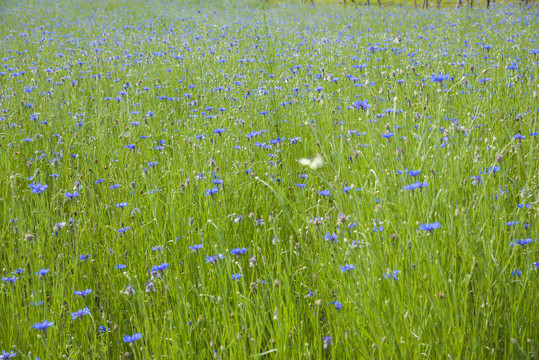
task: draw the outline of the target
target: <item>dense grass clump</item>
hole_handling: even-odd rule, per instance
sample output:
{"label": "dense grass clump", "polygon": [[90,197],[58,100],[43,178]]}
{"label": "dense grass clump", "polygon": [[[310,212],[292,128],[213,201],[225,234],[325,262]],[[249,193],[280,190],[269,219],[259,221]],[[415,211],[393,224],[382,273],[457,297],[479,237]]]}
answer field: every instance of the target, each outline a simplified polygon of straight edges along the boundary
{"label": "dense grass clump", "polygon": [[531,358],[537,355],[539,302],[538,159],[539,11],[506,6],[485,11],[415,11],[408,9],[269,5],[257,2],[226,3],[126,1],[8,1],[2,4],[0,91],[0,204],[1,220],[0,347],[2,359],[117,359],[122,356],[138,359],[247,359]]}

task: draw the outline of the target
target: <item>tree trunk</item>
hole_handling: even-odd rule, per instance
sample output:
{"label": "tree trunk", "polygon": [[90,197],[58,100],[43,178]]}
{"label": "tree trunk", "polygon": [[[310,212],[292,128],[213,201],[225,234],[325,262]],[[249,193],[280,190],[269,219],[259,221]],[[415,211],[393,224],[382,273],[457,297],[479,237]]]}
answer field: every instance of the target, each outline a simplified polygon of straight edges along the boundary
{"label": "tree trunk", "polygon": [[378,0],[378,4],[380,8],[381,6],[381,0]]}
{"label": "tree trunk", "polygon": [[457,3],[456,8],[459,9],[462,5],[462,0],[457,0]]}
{"label": "tree trunk", "polygon": [[469,7],[473,9],[473,4],[474,0],[469,0]]}
{"label": "tree trunk", "polygon": [[441,5],[441,0],[437,0],[437,8],[440,9]]}
{"label": "tree trunk", "polygon": [[370,6],[370,0],[367,0],[367,6]]}

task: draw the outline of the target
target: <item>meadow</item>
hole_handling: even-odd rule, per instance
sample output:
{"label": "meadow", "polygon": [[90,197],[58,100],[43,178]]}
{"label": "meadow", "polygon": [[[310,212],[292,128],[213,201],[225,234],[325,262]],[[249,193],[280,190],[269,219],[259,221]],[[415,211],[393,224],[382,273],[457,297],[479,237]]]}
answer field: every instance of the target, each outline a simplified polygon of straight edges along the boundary
{"label": "meadow", "polygon": [[455,9],[420,11],[405,7],[390,8],[270,3],[255,1],[95,1],[7,0],[0,5],[0,232],[0,359],[449,359],[528,359],[539,353],[539,246],[538,215],[539,9],[506,5],[483,10]]}

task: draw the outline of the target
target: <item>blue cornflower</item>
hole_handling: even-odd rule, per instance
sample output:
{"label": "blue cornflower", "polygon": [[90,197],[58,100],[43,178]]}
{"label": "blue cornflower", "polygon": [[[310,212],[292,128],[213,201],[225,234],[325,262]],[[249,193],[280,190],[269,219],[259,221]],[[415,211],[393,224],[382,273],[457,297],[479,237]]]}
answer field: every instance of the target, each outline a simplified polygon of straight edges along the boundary
{"label": "blue cornflower", "polygon": [[123,227],[125,228],[121,228],[116,231],[120,234],[121,234],[125,233],[128,229],[129,231],[129,227]]}
{"label": "blue cornflower", "polygon": [[83,298],[92,292],[92,289],[84,289],[86,290],[76,291],[74,293],[75,295],[83,297]]}
{"label": "blue cornflower", "polygon": [[34,274],[36,275],[43,276],[47,274],[50,270],[48,269],[43,269],[39,270],[39,271]]}
{"label": "blue cornflower", "polygon": [[0,360],[5,360],[16,357],[18,355],[15,352],[11,351],[12,352],[7,352],[3,350],[2,351],[0,356]]}
{"label": "blue cornflower", "polygon": [[34,323],[32,327],[37,330],[43,331],[43,332],[47,330],[50,327],[54,325],[54,322],[48,321],[44,320],[46,321],[44,321],[40,323]]}
{"label": "blue cornflower", "polygon": [[203,244],[197,244],[199,245],[188,246],[189,249],[194,251],[197,252],[198,252],[199,249],[203,248]]}
{"label": "blue cornflower", "polygon": [[232,276],[231,276],[233,280],[239,280],[242,276],[242,274],[232,274]]}
{"label": "blue cornflower", "polygon": [[522,272],[520,269],[516,269],[512,271],[511,274],[513,276],[517,277],[521,276]]}
{"label": "blue cornflower", "polygon": [[391,279],[398,280],[398,276],[400,272],[400,270],[395,270],[391,273],[392,272],[385,273],[383,274],[384,278],[389,279]]}
{"label": "blue cornflower", "polygon": [[338,241],[338,234],[337,236],[334,232],[333,234],[326,233],[324,236],[325,240],[327,241],[334,242]]}
{"label": "blue cornflower", "polygon": [[125,145],[125,148],[132,150],[133,150],[137,147],[136,146],[135,144],[127,144],[129,145]]}
{"label": "blue cornflower", "polygon": [[122,269],[126,268],[126,265],[124,264],[117,264],[119,265],[115,265],[114,269]]}
{"label": "blue cornflower", "polygon": [[44,184],[43,185],[39,183],[30,183],[29,186],[31,190],[31,193],[34,193],[39,194],[45,191],[48,187],[48,185]]}
{"label": "blue cornflower", "polygon": [[348,271],[354,270],[355,268],[356,267],[352,264],[348,264],[350,265],[344,265],[340,267],[342,273],[344,273]]}
{"label": "blue cornflower", "polygon": [[153,162],[149,162],[148,165],[148,166],[153,167],[155,167],[158,163],[158,161],[151,161]]}
{"label": "blue cornflower", "polygon": [[15,276],[7,277],[2,276],[1,280],[5,282],[9,282],[8,283],[12,284],[18,279],[20,278]]}
{"label": "blue cornflower", "polygon": [[356,109],[367,110],[370,106],[367,100],[362,100],[364,101],[357,101],[353,103],[353,107]]}
{"label": "blue cornflower", "polygon": [[142,336],[141,333],[136,333],[130,336],[128,335],[124,335],[123,340],[123,341],[127,343],[131,343],[137,340],[140,340]]}
{"label": "blue cornflower", "polygon": [[389,140],[393,135],[394,137],[394,133],[392,132],[388,132],[381,135],[384,139],[385,138]]}
{"label": "blue cornflower", "polygon": [[242,248],[235,248],[230,250],[230,254],[239,256],[246,253],[247,249],[244,247]]}
{"label": "blue cornflower", "polygon": [[153,249],[151,250],[156,251],[161,251],[162,253],[163,249],[161,246],[158,245],[151,248]]}
{"label": "blue cornflower", "polygon": [[421,172],[421,170],[410,170],[408,173],[408,175],[414,177],[418,176]]}
{"label": "blue cornflower", "polygon": [[89,254],[82,254],[78,256],[79,260],[83,261],[87,260],[92,256]]}
{"label": "blue cornflower", "polygon": [[333,301],[327,305],[332,305],[337,309],[335,310],[340,310],[343,306],[343,304],[338,301]]}
{"label": "blue cornflower", "polygon": [[217,256],[215,255],[213,256],[207,256],[205,257],[206,263],[210,263],[213,264],[217,262]]}
{"label": "blue cornflower", "polygon": [[330,191],[326,189],[327,190],[324,190],[318,191],[318,194],[322,196],[330,196]]}
{"label": "blue cornflower", "polygon": [[108,331],[109,329],[105,326],[99,326],[98,329],[99,332],[103,332],[104,333]]}
{"label": "blue cornflower", "polygon": [[436,82],[443,83],[443,81],[447,80],[451,77],[449,75],[439,74],[438,75],[434,74],[431,77],[431,81]]}
{"label": "blue cornflower", "polygon": [[154,272],[163,272],[167,267],[168,269],[169,265],[168,263],[164,263],[156,266],[152,266],[151,271]]}
{"label": "blue cornflower", "polygon": [[323,339],[323,345],[324,349],[327,349],[328,345],[332,345],[333,344],[331,336],[324,336]]}
{"label": "blue cornflower", "polygon": [[432,232],[435,229],[437,229],[441,227],[441,224],[437,222],[433,223],[429,223],[421,224],[419,228],[420,230]]}
{"label": "blue cornflower", "polygon": [[77,311],[73,313],[71,313],[72,319],[72,320],[76,320],[76,319],[85,315],[89,315],[90,313],[90,309],[89,311],[88,307],[84,307],[86,308]]}

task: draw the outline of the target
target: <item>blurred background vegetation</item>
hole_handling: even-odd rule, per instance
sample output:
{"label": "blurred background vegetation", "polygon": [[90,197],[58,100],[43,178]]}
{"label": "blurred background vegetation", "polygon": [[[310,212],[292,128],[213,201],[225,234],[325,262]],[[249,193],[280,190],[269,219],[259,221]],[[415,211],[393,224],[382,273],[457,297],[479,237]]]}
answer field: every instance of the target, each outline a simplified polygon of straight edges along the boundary
{"label": "blurred background vegetation", "polygon": [[259,1],[269,3],[299,3],[315,5],[328,4],[354,5],[359,6],[408,6],[415,7],[419,9],[438,8],[489,8],[493,6],[515,5],[516,6],[537,6],[537,0],[479,0],[257,0]]}

